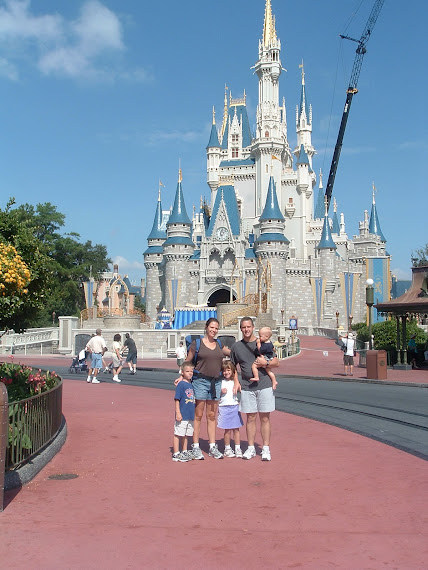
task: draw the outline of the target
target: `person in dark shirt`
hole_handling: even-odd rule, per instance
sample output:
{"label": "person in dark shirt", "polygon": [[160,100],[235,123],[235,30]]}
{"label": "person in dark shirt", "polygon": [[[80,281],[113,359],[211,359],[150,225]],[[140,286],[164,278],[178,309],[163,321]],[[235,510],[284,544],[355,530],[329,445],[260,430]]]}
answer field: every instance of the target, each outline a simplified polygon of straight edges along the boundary
{"label": "person in dark shirt", "polygon": [[124,348],[127,347],[128,349],[128,353],[126,358],[126,362],[128,365],[131,374],[136,374],[137,362],[137,349],[135,341],[131,338],[129,333],[126,333],[125,336],[126,339],[124,343]]}

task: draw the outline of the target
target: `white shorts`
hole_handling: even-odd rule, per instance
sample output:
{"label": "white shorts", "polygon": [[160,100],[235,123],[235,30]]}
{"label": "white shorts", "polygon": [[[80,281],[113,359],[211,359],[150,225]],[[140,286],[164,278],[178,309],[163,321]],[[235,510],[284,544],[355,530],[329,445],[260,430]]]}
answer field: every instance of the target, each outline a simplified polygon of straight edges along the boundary
{"label": "white shorts", "polygon": [[174,435],[181,436],[192,436],[194,431],[194,427],[193,422],[192,420],[183,420],[179,422],[177,421],[176,420],[174,427]]}
{"label": "white shorts", "polygon": [[261,390],[249,391],[241,390],[240,411],[244,413],[258,413],[256,412],[267,413],[275,410],[275,398],[272,387]]}

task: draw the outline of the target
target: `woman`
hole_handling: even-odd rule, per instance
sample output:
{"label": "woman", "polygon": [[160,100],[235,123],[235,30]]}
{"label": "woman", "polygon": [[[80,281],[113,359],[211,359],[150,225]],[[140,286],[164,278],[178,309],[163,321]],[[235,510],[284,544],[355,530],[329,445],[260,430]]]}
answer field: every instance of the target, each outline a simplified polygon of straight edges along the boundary
{"label": "woman", "polygon": [[200,341],[199,351],[196,347],[196,341],[192,342],[188,350],[187,361],[192,362],[197,351],[194,374],[192,382],[196,399],[192,454],[194,459],[204,459],[199,443],[200,430],[202,418],[205,410],[209,443],[209,456],[219,459],[224,457],[219,451],[215,441],[216,431],[216,418],[221,392],[221,368],[224,356],[230,354],[230,349],[221,346],[216,339],[219,327],[218,319],[210,318],[205,325],[205,335]]}
{"label": "woman", "polygon": [[122,348],[121,343],[121,334],[115,334],[114,336],[112,348],[112,357],[113,377],[113,381],[117,382],[121,382],[121,380],[118,375],[119,375],[122,369],[121,352]]}

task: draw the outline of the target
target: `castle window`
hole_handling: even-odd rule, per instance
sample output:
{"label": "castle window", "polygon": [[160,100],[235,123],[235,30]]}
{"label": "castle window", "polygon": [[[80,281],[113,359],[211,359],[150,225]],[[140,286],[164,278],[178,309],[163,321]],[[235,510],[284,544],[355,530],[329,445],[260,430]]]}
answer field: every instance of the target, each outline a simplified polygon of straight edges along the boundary
{"label": "castle window", "polygon": [[239,154],[239,149],[237,148],[232,148],[232,158],[238,158]]}
{"label": "castle window", "polygon": [[265,131],[265,137],[268,138],[269,136],[269,131]]}
{"label": "castle window", "polygon": [[239,135],[237,134],[232,134],[232,144],[233,144],[237,145],[239,140]]}

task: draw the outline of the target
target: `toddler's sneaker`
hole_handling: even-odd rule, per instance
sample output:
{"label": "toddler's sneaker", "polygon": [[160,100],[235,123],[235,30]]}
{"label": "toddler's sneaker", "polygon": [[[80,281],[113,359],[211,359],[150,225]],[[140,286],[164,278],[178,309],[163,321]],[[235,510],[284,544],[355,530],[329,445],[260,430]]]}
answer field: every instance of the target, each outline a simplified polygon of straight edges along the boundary
{"label": "toddler's sneaker", "polygon": [[217,444],[216,444],[212,447],[210,447],[209,454],[209,456],[216,458],[214,459],[219,459],[223,458],[223,454],[218,450]]}
{"label": "toddler's sneaker", "polygon": [[117,376],[113,376],[112,380],[116,382],[121,382],[121,379]]}
{"label": "toddler's sneaker", "polygon": [[271,461],[271,454],[269,449],[264,449],[263,447],[261,455],[261,460],[264,461]]}
{"label": "toddler's sneaker", "polygon": [[236,455],[234,451],[230,448],[226,449],[225,449],[224,453],[224,457],[235,457]]}
{"label": "toddler's sneaker", "polygon": [[190,460],[187,456],[188,455],[184,455],[184,452],[177,452],[172,455],[172,460],[175,462],[186,462]]}
{"label": "toddler's sneaker", "polygon": [[238,458],[243,458],[243,453],[241,449],[242,448],[236,448],[235,446],[235,457]]}
{"label": "toddler's sneaker", "polygon": [[200,447],[194,447],[193,443],[192,445],[192,448],[190,452],[191,453],[194,460],[204,460],[204,457]]}
{"label": "toddler's sneaker", "polygon": [[95,376],[92,380],[93,385],[94,384],[98,384],[101,383]]}
{"label": "toddler's sneaker", "polygon": [[256,452],[254,448],[254,447],[252,448],[248,448],[243,454],[243,459],[249,460],[254,457],[256,456]]}
{"label": "toddler's sneaker", "polygon": [[92,380],[90,375],[89,377],[88,375],[87,379],[87,383],[91,383],[91,379]]}

